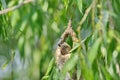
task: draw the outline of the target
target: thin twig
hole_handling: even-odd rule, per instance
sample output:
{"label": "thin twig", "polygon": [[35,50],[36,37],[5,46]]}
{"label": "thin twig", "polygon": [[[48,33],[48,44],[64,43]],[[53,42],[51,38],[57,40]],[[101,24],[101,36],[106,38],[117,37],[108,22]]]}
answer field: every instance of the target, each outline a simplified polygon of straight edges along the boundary
{"label": "thin twig", "polygon": [[80,28],[82,24],[83,24],[87,17],[92,8],[95,4],[95,0],[93,0],[93,1],[90,6],[86,9],[85,13],[79,24],[77,30],[79,34],[80,32]]}
{"label": "thin twig", "polygon": [[[110,24],[109,25],[111,29],[114,29],[114,20],[113,20],[111,15],[109,15],[109,20]],[[107,4],[109,11],[114,12],[113,9],[112,5],[110,0],[107,0]]]}
{"label": "thin twig", "polygon": [[94,3],[94,0],[93,1],[90,6],[86,9],[85,13],[79,24],[80,27],[82,24],[83,24],[87,17],[90,11],[94,5],[95,1]]}
{"label": "thin twig", "polygon": [[25,0],[25,1],[17,5],[10,8],[7,8],[1,11],[0,10],[0,15],[4,14],[17,9],[24,5],[25,4],[35,1],[33,0]]}

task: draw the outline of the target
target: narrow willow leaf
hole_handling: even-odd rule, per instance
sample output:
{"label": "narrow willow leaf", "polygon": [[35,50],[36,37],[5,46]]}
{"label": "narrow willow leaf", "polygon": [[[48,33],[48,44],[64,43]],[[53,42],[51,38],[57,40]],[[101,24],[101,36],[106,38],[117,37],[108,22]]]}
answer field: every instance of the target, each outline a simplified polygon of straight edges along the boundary
{"label": "narrow willow leaf", "polygon": [[80,61],[80,59],[77,64],[77,80],[80,80],[81,72]]}
{"label": "narrow willow leaf", "polygon": [[53,80],[54,73],[56,75],[57,75],[56,70],[56,68],[55,65],[50,73],[49,78],[48,80]]}
{"label": "narrow willow leaf", "polygon": [[65,76],[68,75],[69,75],[69,71],[73,69],[77,63],[78,58],[78,54],[76,53],[74,54],[72,54],[70,58],[65,64],[60,74],[60,80],[64,80]]}
{"label": "narrow willow leaf", "polygon": [[49,80],[59,80],[59,77],[58,77],[60,74],[58,68],[54,67],[52,71],[53,72],[52,76],[51,74]]}
{"label": "narrow willow leaf", "polygon": [[53,57],[48,66],[48,68],[46,74],[45,73],[46,76],[49,75],[49,74],[53,67],[54,63],[54,59]]}
{"label": "narrow willow leaf", "polygon": [[3,71],[7,66],[9,62],[10,61],[7,61],[3,64],[2,69]]}
{"label": "narrow willow leaf", "polygon": [[74,54],[70,56],[72,57],[68,60],[63,68],[63,73],[67,73],[65,72],[72,70],[70,69],[74,69],[72,68],[76,65],[78,58],[78,57],[77,53]]}
{"label": "narrow willow leaf", "polygon": [[69,0],[63,0],[65,7],[66,11],[67,10],[69,2]]}
{"label": "narrow willow leaf", "polygon": [[5,10],[6,7],[7,9],[6,1],[5,0],[1,0],[2,4]]}
{"label": "narrow willow leaf", "polygon": [[86,62],[85,59],[84,55],[82,54],[84,53],[79,52],[80,61],[81,73],[85,79],[86,80],[94,80],[93,73],[92,69],[90,68],[89,67]]}
{"label": "narrow willow leaf", "polygon": [[104,75],[106,80],[113,80],[111,76],[103,65],[100,66],[102,71]]}
{"label": "narrow willow leaf", "polygon": [[[107,11],[103,11],[102,14],[102,16],[105,18],[102,18],[102,22],[104,26],[103,28],[107,28],[106,27],[107,23],[109,19],[109,15]],[[104,29],[104,30],[105,30],[106,29]]]}
{"label": "narrow willow leaf", "polygon": [[97,51],[99,47],[101,40],[101,38],[97,39],[96,41],[91,48],[88,53],[88,57],[90,64],[92,64],[96,57],[98,53]]}
{"label": "narrow willow leaf", "polygon": [[48,80],[49,76],[45,76],[41,79],[44,80]]}
{"label": "narrow willow leaf", "polygon": [[82,10],[82,0],[77,0],[77,5],[79,9],[79,10],[83,15]]}
{"label": "narrow willow leaf", "polygon": [[[90,27],[84,28],[84,26],[82,30],[81,28],[81,35],[80,33],[81,39],[82,40],[86,39],[92,35],[92,31]],[[87,26],[87,25],[86,24],[86,26]]]}

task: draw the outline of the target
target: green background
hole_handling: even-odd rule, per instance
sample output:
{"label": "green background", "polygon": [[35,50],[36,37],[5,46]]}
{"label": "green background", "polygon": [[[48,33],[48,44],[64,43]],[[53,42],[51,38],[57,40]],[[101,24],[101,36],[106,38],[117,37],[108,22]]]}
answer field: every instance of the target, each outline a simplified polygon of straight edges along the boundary
{"label": "green background", "polygon": [[[120,78],[120,6],[120,0],[35,0],[35,1],[23,5],[19,8],[13,11],[11,11],[5,14],[0,15],[0,80],[63,80],[65,76],[64,75],[68,70],[72,77],[75,71],[77,74],[76,80],[119,80]],[[70,19],[72,19],[72,25],[73,29],[76,33],[80,41],[78,43],[71,41],[71,37],[65,41],[70,44],[72,48],[71,57],[63,68],[61,72],[58,71],[55,64],[54,54],[57,47],[57,44],[62,34],[67,27],[68,21]],[[26,0],[0,0],[0,11],[10,7],[15,6],[21,3]],[[84,20],[81,25],[81,20],[85,19]],[[91,9],[88,11],[89,7]]]}

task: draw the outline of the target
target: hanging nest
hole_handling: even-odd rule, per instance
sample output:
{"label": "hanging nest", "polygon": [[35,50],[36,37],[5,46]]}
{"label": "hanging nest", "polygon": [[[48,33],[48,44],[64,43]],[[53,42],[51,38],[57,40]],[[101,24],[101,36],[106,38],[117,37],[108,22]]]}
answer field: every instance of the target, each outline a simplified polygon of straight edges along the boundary
{"label": "hanging nest", "polygon": [[[70,53],[71,48],[70,45],[65,42],[69,35],[70,36],[71,36],[73,42],[78,42],[79,41],[77,37],[76,38],[76,34],[72,28],[71,20],[69,20],[68,27],[66,29],[63,33],[58,43],[58,45],[55,53],[56,63],[59,70],[61,71],[63,66],[64,66],[65,62],[69,59],[71,54]],[[69,80],[70,78],[70,76],[67,72],[65,80]]]}

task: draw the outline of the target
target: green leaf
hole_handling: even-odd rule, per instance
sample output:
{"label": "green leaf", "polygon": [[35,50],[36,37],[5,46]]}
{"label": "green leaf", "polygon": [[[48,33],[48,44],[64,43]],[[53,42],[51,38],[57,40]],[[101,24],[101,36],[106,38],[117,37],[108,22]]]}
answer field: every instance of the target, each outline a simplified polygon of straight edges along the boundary
{"label": "green leaf", "polygon": [[48,80],[49,76],[45,76],[41,79],[44,80]]}
{"label": "green leaf", "polygon": [[63,73],[67,73],[65,72],[72,70],[70,69],[74,69],[72,68],[76,65],[78,58],[78,57],[77,53],[73,54],[72,54],[70,58],[66,63],[63,68]]}
{"label": "green leaf", "polygon": [[104,66],[100,64],[99,64],[103,73],[104,77],[105,75],[106,80],[113,80],[111,76]]}
{"label": "green leaf", "polygon": [[2,66],[2,70],[4,70],[7,66],[9,62],[8,59]]}
{"label": "green leaf", "polygon": [[91,48],[88,52],[88,57],[90,64],[92,64],[96,57],[98,53],[97,51],[99,47],[101,40],[101,38],[98,38]]}
{"label": "green leaf", "polygon": [[47,71],[45,75],[47,76],[50,72],[52,69],[54,65],[54,59],[53,57],[49,64]]}
{"label": "green leaf", "polygon": [[82,12],[82,0],[77,0],[77,5],[79,9],[79,11],[82,13],[80,14],[84,14]]}
{"label": "green leaf", "polygon": [[81,72],[80,61],[80,59],[77,63],[77,80],[80,80]]}
{"label": "green leaf", "polygon": [[69,2],[69,0],[63,0],[65,7],[66,11],[67,10]]}
{"label": "green leaf", "polygon": [[88,66],[85,60],[85,56],[83,55],[84,54],[79,51],[81,50],[77,51],[79,52],[79,62],[80,60],[81,73],[85,79],[86,80],[93,80],[94,78],[93,77],[93,73],[92,69]]}
{"label": "green leaf", "polygon": [[6,1],[5,0],[1,0],[2,4],[5,10],[6,7],[7,9]]}

